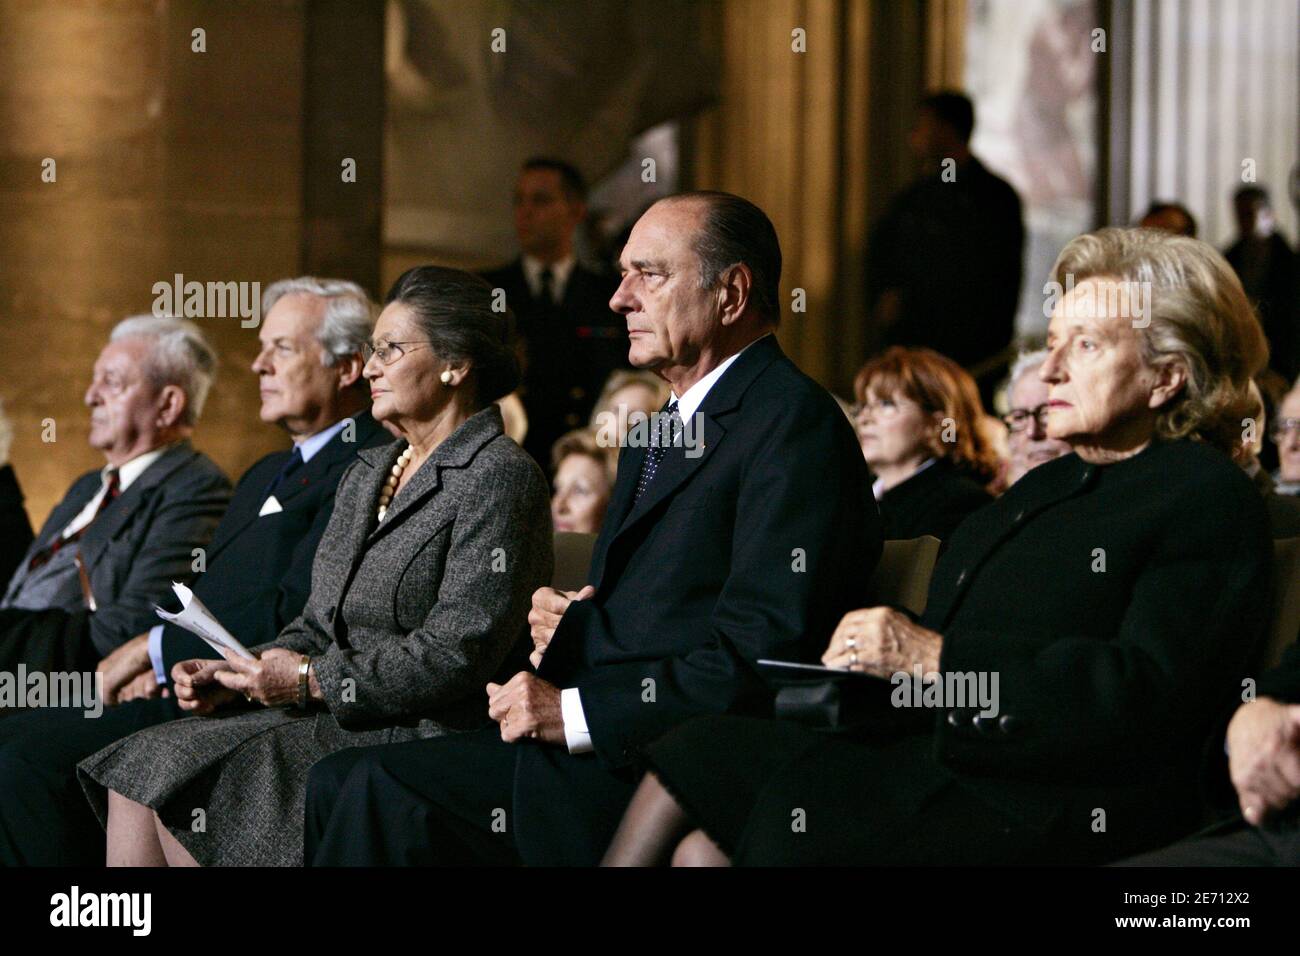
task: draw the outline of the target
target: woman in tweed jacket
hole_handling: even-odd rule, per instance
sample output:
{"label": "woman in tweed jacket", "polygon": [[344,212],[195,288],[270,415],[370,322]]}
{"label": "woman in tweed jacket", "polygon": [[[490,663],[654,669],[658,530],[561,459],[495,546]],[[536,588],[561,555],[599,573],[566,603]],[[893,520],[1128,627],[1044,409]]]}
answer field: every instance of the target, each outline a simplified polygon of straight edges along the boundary
{"label": "woman in tweed jacket", "polygon": [[[374,418],[403,437],[391,445],[363,450],[341,480],[334,510],[315,559],[311,595],[302,615],[256,652],[258,661],[184,661],[172,670],[179,704],[198,716],[136,733],[83,761],[78,771],[91,802],[107,828],[109,865],[301,865],[305,782],[312,763],[342,748],[433,736],[479,727],[486,721],[485,684],[503,674],[525,635],[531,594],[550,580],[552,556],[547,484],[536,464],[504,432],[495,400],[515,388],[520,373],[508,340],[508,318],[491,309],[491,289],[479,279],[453,270],[422,266],[399,277],[378,320],[364,375],[371,382]],[[282,709],[300,700],[300,667],[307,661],[307,708]]]}

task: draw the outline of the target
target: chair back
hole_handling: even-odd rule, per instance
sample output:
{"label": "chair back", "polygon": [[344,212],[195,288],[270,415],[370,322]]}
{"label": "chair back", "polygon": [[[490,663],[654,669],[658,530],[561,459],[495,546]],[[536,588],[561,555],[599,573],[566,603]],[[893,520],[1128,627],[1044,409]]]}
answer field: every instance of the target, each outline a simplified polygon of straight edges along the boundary
{"label": "chair back", "polygon": [[927,602],[929,582],[937,559],[940,543],[938,538],[927,535],[912,539],[884,541],[880,560],[870,580],[869,592],[872,603],[876,605],[888,605],[904,608],[919,616],[924,612]]}
{"label": "chair back", "polygon": [[598,535],[591,533],[557,532],[554,536],[554,565],[551,587],[563,591],[578,591],[586,584],[595,542]]}

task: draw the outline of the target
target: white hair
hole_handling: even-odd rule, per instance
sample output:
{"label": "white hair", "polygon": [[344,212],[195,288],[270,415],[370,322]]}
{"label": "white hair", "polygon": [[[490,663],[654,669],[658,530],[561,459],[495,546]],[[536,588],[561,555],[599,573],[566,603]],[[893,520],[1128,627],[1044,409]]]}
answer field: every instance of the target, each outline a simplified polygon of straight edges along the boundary
{"label": "white hair", "polygon": [[375,306],[363,288],[351,281],[304,276],[275,282],[264,291],[262,305],[262,316],[267,315],[278,300],[288,295],[307,294],[325,300],[325,312],[315,337],[323,349],[322,362],[325,367],[331,367],[341,359],[354,354],[362,353],[369,342],[375,319]]}
{"label": "white hair", "polygon": [[168,316],[146,315],[130,316],[117,324],[110,333],[110,342],[136,337],[151,340],[152,349],[144,364],[145,376],[157,392],[167,385],[175,385],[181,388],[187,399],[181,423],[191,427],[198,422],[217,369],[217,356],[196,324],[185,319]]}
{"label": "white hair", "polygon": [[1040,367],[1049,355],[1048,349],[1039,349],[1020,353],[1011,367],[1007,382],[1007,389],[1008,393],[1013,389],[1018,381],[1026,374]]}

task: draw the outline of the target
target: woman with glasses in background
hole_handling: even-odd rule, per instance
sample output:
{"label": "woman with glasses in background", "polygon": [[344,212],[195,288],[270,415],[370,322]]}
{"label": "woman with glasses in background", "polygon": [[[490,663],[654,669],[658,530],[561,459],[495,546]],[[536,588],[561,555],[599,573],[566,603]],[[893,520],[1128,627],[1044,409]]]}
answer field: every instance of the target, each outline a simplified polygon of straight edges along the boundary
{"label": "woman with glasses in background", "polygon": [[311,594],[303,613],[269,643],[251,649],[257,660],[182,660],[172,669],[178,704],[195,717],[138,732],[80,763],[82,782],[107,831],[109,865],[301,865],[307,772],[316,761],[343,748],[422,738],[478,728],[488,721],[485,685],[519,669],[532,593],[549,582],[553,564],[547,483],[535,462],[505,435],[497,400],[519,384],[519,368],[509,341],[508,315],[493,311],[491,287],[468,273],[425,265],[399,277],[377,322],[363,373],[370,384],[373,416],[401,440],[360,452],[343,477],[313,566]]}
{"label": "woman with glasses in background", "polygon": [[985,487],[997,472],[999,463],[986,429],[976,382],[955,362],[929,349],[894,347],[868,362],[856,375],[854,415],[863,454],[875,478],[873,489],[882,516],[886,539],[906,539],[928,534],[945,541],[966,516],[992,500]]}

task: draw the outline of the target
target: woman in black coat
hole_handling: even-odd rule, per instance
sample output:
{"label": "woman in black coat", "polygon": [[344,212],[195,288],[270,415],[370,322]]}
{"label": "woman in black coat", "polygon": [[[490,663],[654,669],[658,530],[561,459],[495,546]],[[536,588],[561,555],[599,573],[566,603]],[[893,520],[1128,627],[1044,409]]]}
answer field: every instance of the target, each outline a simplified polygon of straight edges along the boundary
{"label": "woman in black coat", "polygon": [[907,539],[929,534],[945,542],[967,515],[993,500],[984,487],[997,471],[998,459],[986,436],[983,411],[976,383],[965,370],[949,359],[929,349],[892,347],[864,365],[855,378],[855,420],[864,457],[876,478],[873,489],[880,510],[886,539]]}
{"label": "woman in black coat", "polygon": [[649,768],[605,860],[609,863],[897,864],[1097,863],[1160,845],[1197,826],[1199,756],[1215,721],[1237,694],[1264,629],[1268,603],[1270,547],[1263,501],[1227,453],[1240,439],[1247,383],[1264,362],[1267,348],[1237,279],[1217,251],[1195,240],[1150,231],[1109,229],[1073,240],[1059,257],[1054,275],[1066,292],[1055,305],[1042,377],[1050,386],[1049,434],[1071,443],[1074,453],[1040,466],[960,528],[934,573],[926,613],[918,623],[887,607],[846,614],[822,660],[890,680],[882,692],[907,712],[908,728],[830,735],[776,721],[704,718],[683,725],[648,749]]}

